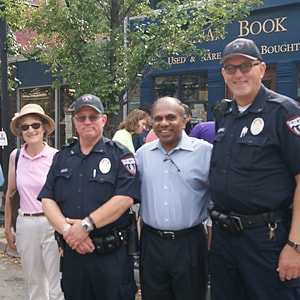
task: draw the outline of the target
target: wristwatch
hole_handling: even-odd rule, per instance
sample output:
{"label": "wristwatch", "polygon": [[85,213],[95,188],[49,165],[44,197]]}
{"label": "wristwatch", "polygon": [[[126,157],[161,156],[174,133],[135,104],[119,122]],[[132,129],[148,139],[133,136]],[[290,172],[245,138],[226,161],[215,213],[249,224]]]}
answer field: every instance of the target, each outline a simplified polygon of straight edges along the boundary
{"label": "wristwatch", "polygon": [[288,239],[287,244],[293,248],[298,252],[300,253],[300,243],[293,242],[289,240]]}
{"label": "wristwatch", "polygon": [[92,230],[92,228],[89,222],[86,221],[86,219],[83,219],[82,222],[82,230],[87,233],[91,232]]}

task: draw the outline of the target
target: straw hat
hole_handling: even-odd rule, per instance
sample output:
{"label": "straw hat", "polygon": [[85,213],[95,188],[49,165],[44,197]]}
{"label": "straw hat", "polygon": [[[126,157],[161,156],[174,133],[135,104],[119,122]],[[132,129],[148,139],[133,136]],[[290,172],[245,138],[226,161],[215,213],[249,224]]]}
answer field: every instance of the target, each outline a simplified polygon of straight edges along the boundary
{"label": "straw hat", "polygon": [[55,123],[53,119],[47,115],[45,113],[43,109],[40,105],[34,104],[31,103],[26,105],[21,108],[20,112],[15,113],[15,114],[11,121],[10,125],[10,129],[12,133],[16,136],[20,136],[20,134],[17,128],[18,124],[18,120],[22,117],[29,114],[35,114],[39,116],[43,119],[45,120],[48,125],[47,131],[47,135],[53,132],[55,128]]}

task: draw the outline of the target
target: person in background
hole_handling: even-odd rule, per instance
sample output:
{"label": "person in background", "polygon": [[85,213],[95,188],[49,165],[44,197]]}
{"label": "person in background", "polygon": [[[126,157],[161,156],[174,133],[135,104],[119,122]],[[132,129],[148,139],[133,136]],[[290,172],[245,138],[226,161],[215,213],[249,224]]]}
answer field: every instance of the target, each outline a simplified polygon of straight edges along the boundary
{"label": "person in background", "polygon": [[147,114],[147,126],[145,130],[140,134],[139,135],[135,134],[132,137],[135,150],[135,151],[139,148],[145,143],[145,139],[152,127],[151,124],[151,115],[152,103],[146,102],[147,103],[142,103],[139,107],[139,109],[146,112]]}
{"label": "person in background", "polygon": [[187,104],[183,103],[182,104],[182,105],[184,108],[186,115],[186,122],[185,129],[184,129],[187,135],[189,135],[190,132],[192,128],[191,117],[192,119],[192,112],[190,108]]}
{"label": "person in background", "polygon": [[133,153],[135,153],[135,149],[133,143],[132,136],[135,134],[142,134],[143,131],[146,130],[147,126],[147,121],[148,117],[146,112],[138,109],[136,109],[132,111],[127,115],[126,119],[119,124],[118,129],[115,133],[112,139],[112,140],[117,141],[124,145],[125,146]]}
{"label": "person in background", "polygon": [[208,189],[208,174],[212,145],[202,140],[188,137],[184,130],[186,123],[186,113],[181,103],[178,99],[170,97],[162,97],[153,104],[152,119],[153,128],[158,138],[137,150],[136,159],[141,178],[141,216],[143,223],[141,233],[141,245],[140,276],[142,296],[143,300],[206,300],[207,288],[207,244],[206,233],[202,224],[208,215],[207,206],[210,201]]}
{"label": "person in background", "polygon": [[[215,122],[213,121],[208,121],[206,122],[201,122],[194,126],[189,135],[190,137],[194,137],[200,139],[202,139],[212,144],[214,139],[215,133]],[[208,244],[208,249],[210,249],[211,242],[212,228],[212,223],[210,218],[208,218],[204,223],[206,227],[207,232]]]}
{"label": "person in background", "polygon": [[[36,104],[26,104],[19,112],[14,115],[10,124],[10,130],[14,135],[23,139],[25,143],[20,150],[17,166],[17,170],[15,170],[15,163],[17,148],[10,153],[8,176],[8,184],[5,203],[5,235],[10,249],[17,250],[21,260],[22,270],[28,287],[29,299],[36,300],[38,299],[43,300],[49,299],[54,300],[59,300],[64,299],[60,286],[61,275],[59,269],[59,254],[57,244],[54,238],[54,230],[49,223],[43,212],[42,205],[37,199],[37,195],[43,186],[54,156],[57,150],[51,147],[44,141],[45,137],[54,131],[55,124],[52,118],[46,115],[42,107]],[[17,189],[20,196],[20,205],[19,214],[17,218],[16,234],[12,230],[10,200],[9,195]]]}
{"label": "person in background", "polygon": [[194,126],[189,135],[190,137],[194,137],[199,139],[203,139],[212,144],[215,136],[215,121],[208,121],[206,122],[201,122]]}
{"label": "person in background", "polygon": [[222,67],[221,72],[228,87],[234,96],[233,101],[223,101],[218,109],[224,108],[215,115],[217,125],[211,162],[209,181],[213,205],[210,209],[213,230],[210,254],[211,300],[279,300],[284,299],[295,300],[300,298],[300,164],[298,157],[300,152],[300,106],[296,101],[266,88],[262,82],[266,69],[260,51],[252,40],[239,38],[226,45],[223,52],[221,61]]}
{"label": "person in background", "polygon": [[134,279],[133,264],[133,257],[128,255],[129,239],[128,230],[130,221],[129,210],[133,203],[140,200],[140,182],[134,156],[128,149],[120,144],[103,137],[103,130],[107,120],[102,103],[98,97],[90,94],[85,94],[76,100],[73,121],[79,137],[56,154],[45,184],[37,198],[42,201],[45,214],[59,235],[57,237],[63,253],[62,260],[62,286],[66,300],[121,300],[125,299],[134,300],[137,289]]}

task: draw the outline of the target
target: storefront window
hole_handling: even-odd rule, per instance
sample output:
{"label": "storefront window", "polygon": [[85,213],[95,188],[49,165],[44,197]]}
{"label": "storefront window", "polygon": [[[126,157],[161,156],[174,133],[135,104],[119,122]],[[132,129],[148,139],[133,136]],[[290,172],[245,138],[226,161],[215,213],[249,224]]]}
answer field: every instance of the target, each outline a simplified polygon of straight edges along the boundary
{"label": "storefront window", "polygon": [[184,103],[188,104],[192,111],[192,117],[191,122],[193,128],[193,125],[207,120],[208,94],[208,76],[207,72],[202,72],[200,73],[184,74],[176,76],[172,76],[158,77],[155,78],[154,93],[154,100],[164,96],[168,96],[175,97],[179,99]]}
{"label": "storefront window", "polygon": [[207,72],[203,72],[199,73],[182,75],[181,77],[182,95],[181,100],[190,106],[192,113],[192,120],[191,118],[192,128],[196,124],[207,120],[208,88],[208,77]]}
{"label": "storefront window", "polygon": [[[59,124],[59,126],[56,125],[56,129],[51,135],[47,137],[47,143],[52,146],[60,149],[62,145],[66,144],[69,138],[75,135],[75,133],[72,122],[72,116],[74,108],[74,99],[73,94],[70,89],[65,88],[61,88],[59,91],[54,89],[49,86],[44,87],[38,87],[26,88],[20,89],[21,107],[27,104],[31,103],[35,103],[43,107],[45,113],[52,117],[56,124]],[[55,110],[57,106],[59,109]],[[57,99],[57,105],[55,104]]]}
{"label": "storefront window", "polygon": [[[54,90],[50,88],[52,87],[35,87],[31,88],[20,89],[21,103],[21,108],[25,105],[30,103],[34,103],[39,105],[43,108],[45,112],[55,120],[55,111]],[[54,132],[49,136],[47,138],[47,143],[51,145],[52,146],[56,145],[55,144]]]}
{"label": "storefront window", "polygon": [[165,96],[178,97],[178,76],[166,76],[162,77],[157,77],[155,78],[154,91],[154,98],[155,100],[161,97]]}

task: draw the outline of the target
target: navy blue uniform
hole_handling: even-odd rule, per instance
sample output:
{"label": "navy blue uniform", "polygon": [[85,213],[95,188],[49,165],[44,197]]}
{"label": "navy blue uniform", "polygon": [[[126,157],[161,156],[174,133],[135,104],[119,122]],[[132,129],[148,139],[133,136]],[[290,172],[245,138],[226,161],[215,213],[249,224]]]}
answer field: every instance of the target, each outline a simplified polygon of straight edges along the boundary
{"label": "navy blue uniform", "polygon": [[[46,183],[38,198],[49,198],[55,200],[65,217],[77,219],[83,219],[106,202],[115,195],[122,195],[129,196],[139,202],[140,196],[140,182],[133,154],[126,148],[118,143],[102,137],[89,154],[85,155],[81,152],[79,143],[75,142],[59,151],[54,158],[53,164],[49,172]],[[86,299],[109,300],[126,299],[131,300],[135,298],[136,287],[133,276],[133,264],[132,257],[128,255],[127,248],[125,244],[112,253],[99,255],[94,252],[90,254],[81,255],[68,247],[64,252],[62,271],[62,285],[66,299],[78,300]],[[121,230],[127,228],[129,221],[129,215],[126,211],[118,220],[102,228],[93,230],[90,234],[91,238],[101,237],[115,230]]]}
{"label": "navy blue uniform", "polygon": [[[212,200],[218,210],[226,214],[247,215],[257,215],[273,211],[288,210],[292,205],[295,188],[295,175],[300,174],[300,107],[294,100],[269,90],[262,85],[260,90],[251,106],[244,113],[239,113],[235,100],[231,102],[216,121],[218,125],[214,143],[209,181]],[[241,235],[236,236],[223,230],[217,226],[213,226],[211,255],[210,259],[212,284],[216,283],[212,299],[230,300],[235,299],[245,299],[243,295],[248,294],[252,300],[298,299],[297,289],[286,289],[282,287],[300,287],[300,279],[292,280],[281,283],[277,271],[279,255],[288,238],[290,220],[278,223],[244,229]],[[276,227],[274,238],[270,237],[270,230],[269,226]]]}

